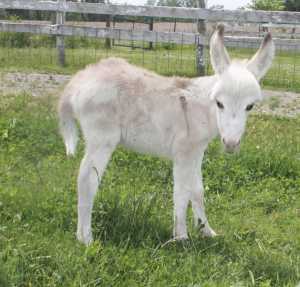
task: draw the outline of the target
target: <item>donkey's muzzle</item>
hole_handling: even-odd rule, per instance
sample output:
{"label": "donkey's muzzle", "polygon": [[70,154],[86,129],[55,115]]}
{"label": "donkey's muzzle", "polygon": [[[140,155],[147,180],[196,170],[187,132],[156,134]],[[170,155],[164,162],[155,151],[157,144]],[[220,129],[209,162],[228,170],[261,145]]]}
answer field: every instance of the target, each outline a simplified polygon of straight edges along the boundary
{"label": "donkey's muzzle", "polygon": [[239,151],[240,144],[240,140],[226,140],[224,137],[222,140],[224,145],[225,151],[229,153],[233,153]]}

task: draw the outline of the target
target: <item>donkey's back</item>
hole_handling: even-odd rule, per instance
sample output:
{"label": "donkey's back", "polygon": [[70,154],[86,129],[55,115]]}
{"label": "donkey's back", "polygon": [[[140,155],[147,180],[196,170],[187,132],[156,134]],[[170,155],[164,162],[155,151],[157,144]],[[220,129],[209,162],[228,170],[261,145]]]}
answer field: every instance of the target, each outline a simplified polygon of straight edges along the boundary
{"label": "donkey's back", "polygon": [[[186,99],[190,97],[187,87],[191,84],[191,80],[183,78],[161,76],[141,68],[131,65],[123,59],[111,58],[101,61],[97,64],[89,66],[84,70],[76,74],[67,86],[60,101],[61,130],[65,140],[68,154],[73,154],[75,150],[77,139],[76,129],[73,118],[79,121],[88,148],[95,148],[110,137],[113,141],[140,152],[172,157],[174,151],[173,146],[177,139],[187,139],[187,133],[199,134],[192,131],[200,128],[199,122],[207,122],[206,108],[200,106],[199,101],[192,103],[194,99],[189,99],[191,108],[201,110],[197,117],[189,121],[187,112]],[[204,127],[200,136],[207,137]]]}

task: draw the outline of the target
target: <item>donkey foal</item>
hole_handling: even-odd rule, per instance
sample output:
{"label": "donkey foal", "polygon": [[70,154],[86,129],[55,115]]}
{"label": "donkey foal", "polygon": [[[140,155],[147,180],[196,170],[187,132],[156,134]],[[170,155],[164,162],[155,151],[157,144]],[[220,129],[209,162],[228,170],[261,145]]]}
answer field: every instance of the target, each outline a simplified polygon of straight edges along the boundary
{"label": "donkey foal", "polygon": [[259,50],[250,61],[231,61],[224,46],[224,26],[219,25],[210,40],[210,56],[215,75],[211,76],[191,79],[172,77],[164,77],[132,65],[121,59],[110,58],[88,67],[75,75],[65,89],[59,103],[60,127],[68,155],[74,154],[77,142],[76,118],[80,124],[86,145],[85,155],[81,163],[78,179],[78,218],[77,239],[87,245],[92,241],[91,218],[94,198],[104,171],[115,148],[120,144],[139,152],[167,157],[173,161],[174,191],[174,238],[179,239],[187,239],[186,212],[189,201],[191,201],[196,224],[202,223],[201,231],[205,237],[217,235],[210,226],[205,213],[203,193],[202,175],[199,171],[205,150],[209,142],[219,134],[226,150],[232,152],[238,149],[246,125],[247,112],[251,110],[255,102],[262,99],[259,81],[265,74],[271,65],[274,54],[274,45],[270,34],[266,35]]}

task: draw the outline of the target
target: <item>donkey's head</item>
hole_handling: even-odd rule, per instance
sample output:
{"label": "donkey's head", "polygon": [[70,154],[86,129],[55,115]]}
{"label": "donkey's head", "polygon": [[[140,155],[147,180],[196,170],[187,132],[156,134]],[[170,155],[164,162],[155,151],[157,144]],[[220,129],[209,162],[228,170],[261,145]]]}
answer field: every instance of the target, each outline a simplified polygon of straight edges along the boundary
{"label": "donkey's head", "polygon": [[247,114],[252,108],[256,102],[262,99],[262,95],[259,83],[259,81],[266,73],[270,67],[275,53],[275,49],[271,34],[266,35],[257,53],[248,61],[231,61],[224,45],[224,26],[219,24],[211,39],[210,44],[210,53],[212,66],[217,76],[217,81],[211,93],[211,99],[215,101],[216,107],[218,129],[226,151],[232,152],[238,149],[246,124]]}

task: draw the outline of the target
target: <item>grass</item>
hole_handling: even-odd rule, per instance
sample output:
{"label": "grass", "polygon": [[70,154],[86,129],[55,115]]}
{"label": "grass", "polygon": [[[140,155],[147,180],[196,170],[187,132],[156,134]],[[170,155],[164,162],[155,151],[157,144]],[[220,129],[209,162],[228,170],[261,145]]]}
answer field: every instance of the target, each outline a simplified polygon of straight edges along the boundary
{"label": "grass", "polygon": [[45,47],[30,48],[0,47],[0,70],[5,71],[19,71],[30,72],[34,71],[47,72],[54,72],[58,73],[71,74],[83,68],[88,64],[94,63],[100,60],[111,56],[124,58],[135,64],[154,70],[161,74],[168,75],[173,74],[191,77],[196,75],[195,54],[193,47],[176,47],[164,48],[160,46],[152,50],[132,49],[125,47],[116,46],[112,49],[108,49],[103,46],[94,48],[93,46],[78,48],[68,48],[65,50],[66,54],[66,64],[63,68],[57,64],[57,52],[55,48]]}
{"label": "grass", "polygon": [[[18,42],[13,41],[9,42],[10,37],[16,36],[7,33],[0,36],[1,44],[10,43],[5,46],[0,47],[0,71],[50,72],[71,74],[89,64],[110,56],[115,56],[124,58],[135,64],[140,65],[164,75],[178,75],[192,77],[197,75],[195,62],[195,47],[182,45],[168,44],[157,44],[153,50],[133,49],[125,47],[115,46],[111,49],[104,48],[104,41],[88,40],[81,38],[76,39],[75,37],[68,38],[66,52],[66,56],[67,62],[65,67],[60,67],[57,62],[57,52],[49,38],[44,36],[40,40],[36,35],[31,44],[29,39],[28,46],[17,48]],[[272,67],[263,82],[264,88],[277,89],[283,89],[298,92],[300,92],[300,78],[298,75],[300,71],[300,54],[293,51],[288,52],[282,51],[278,48],[277,54]],[[257,51],[252,49],[228,48],[230,54],[235,58],[249,58]],[[147,47],[148,43],[135,43],[135,45]],[[207,64],[207,74],[212,73],[211,67]],[[206,62],[209,63],[208,58],[207,49],[206,52]],[[83,42],[83,46],[78,45]]]}
{"label": "grass", "polygon": [[[0,286],[187,286],[191,287],[208,286],[294,286],[300,282],[300,194],[300,118],[292,119],[254,115],[250,117],[247,132],[239,155],[231,156],[222,153],[218,139],[211,144],[204,159],[204,173],[207,213],[212,226],[221,235],[213,239],[200,238],[197,230],[192,228],[192,216],[189,212],[190,240],[180,243],[165,243],[171,238],[172,224],[172,171],[170,162],[148,156],[139,155],[120,148],[115,153],[105,174],[101,190],[98,195],[93,214],[93,228],[96,241],[87,248],[78,243],[75,238],[76,224],[76,178],[83,151],[82,142],[76,158],[66,159],[62,141],[57,131],[56,104],[53,98],[33,98],[27,94],[0,96]],[[59,67],[56,62],[56,49],[47,47],[24,48],[0,47],[0,71],[73,73],[87,64],[109,56],[118,56],[166,75],[196,76],[195,52],[192,47],[162,45],[151,51],[118,47],[108,50],[98,45],[67,49],[67,66]],[[300,91],[300,82],[297,75],[300,65],[300,54],[280,52],[264,82],[266,88]],[[240,58],[250,57],[255,51],[248,49],[229,49],[231,55]],[[270,107],[275,109],[278,103],[271,98]]]}
{"label": "grass", "polygon": [[190,241],[165,244],[171,237],[172,223],[172,172],[170,162],[153,157],[140,155],[121,149],[115,152],[103,179],[102,189],[98,194],[93,214],[94,243],[86,248],[75,240],[76,222],[76,178],[84,147],[81,142],[77,156],[71,159],[66,158],[62,141],[58,133],[55,98],[33,98],[28,94],[0,96],[0,286],[188,286],[192,287],[207,286],[295,286],[300,280],[300,141],[299,118],[290,119],[255,115],[250,117],[247,130],[239,155],[230,156],[222,153],[218,139],[211,144],[204,159],[204,173],[207,213],[212,226],[221,235],[213,239],[201,238],[196,230],[191,227],[192,217],[189,212]]}

